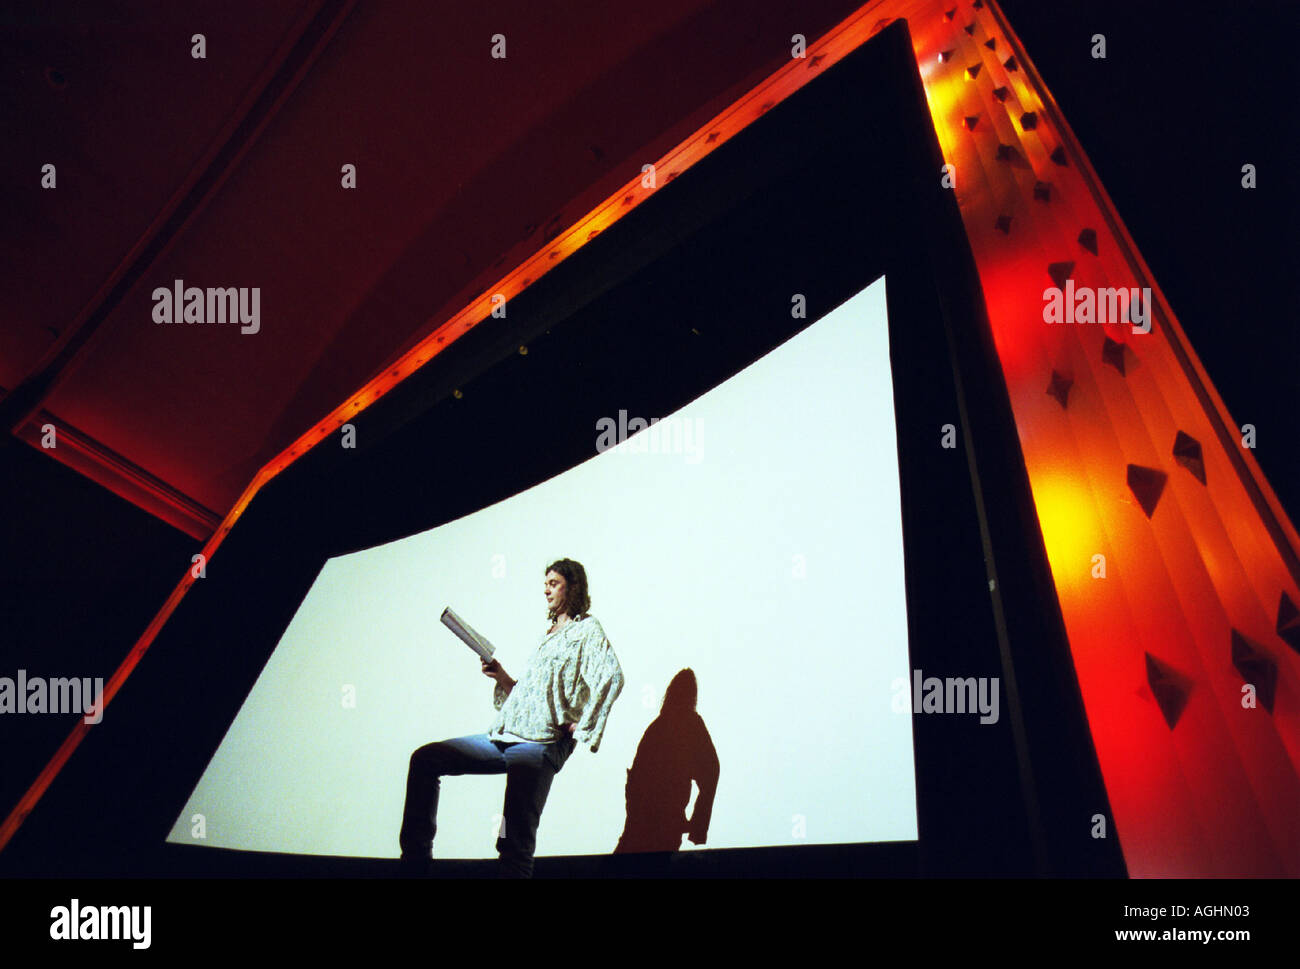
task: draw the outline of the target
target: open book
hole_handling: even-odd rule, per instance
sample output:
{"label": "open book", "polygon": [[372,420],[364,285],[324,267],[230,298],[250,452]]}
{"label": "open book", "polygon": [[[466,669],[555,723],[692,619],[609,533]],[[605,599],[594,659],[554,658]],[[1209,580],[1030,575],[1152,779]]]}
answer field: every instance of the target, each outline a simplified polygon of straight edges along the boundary
{"label": "open book", "polygon": [[485,661],[491,662],[496,648],[487,640],[464,622],[449,607],[444,609],[440,621]]}

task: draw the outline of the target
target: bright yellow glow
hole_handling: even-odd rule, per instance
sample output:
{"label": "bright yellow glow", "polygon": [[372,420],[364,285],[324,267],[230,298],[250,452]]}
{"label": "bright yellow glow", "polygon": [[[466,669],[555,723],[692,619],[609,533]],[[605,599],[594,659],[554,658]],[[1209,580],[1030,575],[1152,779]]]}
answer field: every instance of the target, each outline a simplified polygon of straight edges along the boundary
{"label": "bright yellow glow", "polygon": [[1094,498],[1086,482],[1061,468],[1031,468],[1032,491],[1047,553],[1059,595],[1064,599],[1090,591],[1092,557],[1106,546],[1105,538],[1100,529],[1094,505]]}

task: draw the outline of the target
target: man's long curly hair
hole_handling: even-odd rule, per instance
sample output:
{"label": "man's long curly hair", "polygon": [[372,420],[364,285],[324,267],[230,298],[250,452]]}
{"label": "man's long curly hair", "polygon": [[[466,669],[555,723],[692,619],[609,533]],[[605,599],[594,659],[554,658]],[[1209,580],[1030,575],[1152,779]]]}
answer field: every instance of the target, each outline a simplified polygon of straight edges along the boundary
{"label": "man's long curly hair", "polygon": [[567,558],[556,561],[546,568],[544,574],[554,571],[564,579],[566,586],[566,593],[564,602],[548,611],[547,619],[552,622],[562,613],[567,614],[574,621],[586,617],[590,608],[590,598],[586,573],[584,567],[578,562]]}

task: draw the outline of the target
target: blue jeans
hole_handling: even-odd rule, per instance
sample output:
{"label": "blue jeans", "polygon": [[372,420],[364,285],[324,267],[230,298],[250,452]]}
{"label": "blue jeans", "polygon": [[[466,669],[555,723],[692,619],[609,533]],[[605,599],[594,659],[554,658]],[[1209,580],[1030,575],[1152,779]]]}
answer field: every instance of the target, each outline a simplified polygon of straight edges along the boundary
{"label": "blue jeans", "polygon": [[496,843],[504,874],[530,878],[532,874],[537,827],[553,780],[577,744],[571,736],[549,743],[491,741],[486,734],[475,734],[429,744],[415,750],[410,759],[403,822],[399,838],[403,861],[428,860],[436,830],[436,818],[441,776],[506,773],[507,777],[503,812],[504,834]]}

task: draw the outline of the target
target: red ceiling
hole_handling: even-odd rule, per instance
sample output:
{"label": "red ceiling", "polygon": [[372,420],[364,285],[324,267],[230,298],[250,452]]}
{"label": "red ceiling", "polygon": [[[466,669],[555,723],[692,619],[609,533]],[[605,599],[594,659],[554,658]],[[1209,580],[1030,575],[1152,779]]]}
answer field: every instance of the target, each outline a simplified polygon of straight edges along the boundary
{"label": "red ceiling", "polygon": [[[299,2],[116,3],[87,16],[65,1],[0,14],[0,47],[10,148],[0,160],[8,213],[0,365],[9,429],[34,442],[39,425],[50,420],[85,446],[49,452],[165,518],[178,501],[214,514],[170,519],[196,533],[231,507],[253,474],[384,365],[605,195],[789,58],[792,34],[815,38],[859,6],[860,0],[810,0],[766,10],[738,1],[667,0],[651,7],[584,0],[474,4]],[[155,325],[151,292],[177,279],[189,285],[261,288],[261,332],[245,335],[234,327]],[[57,165],[57,189],[40,188],[40,167]],[[357,189],[342,189],[340,167],[357,165]],[[194,33],[206,36],[207,59],[190,57]],[[492,36],[506,37],[506,59],[491,58]],[[150,488],[125,487],[122,468]]]}

